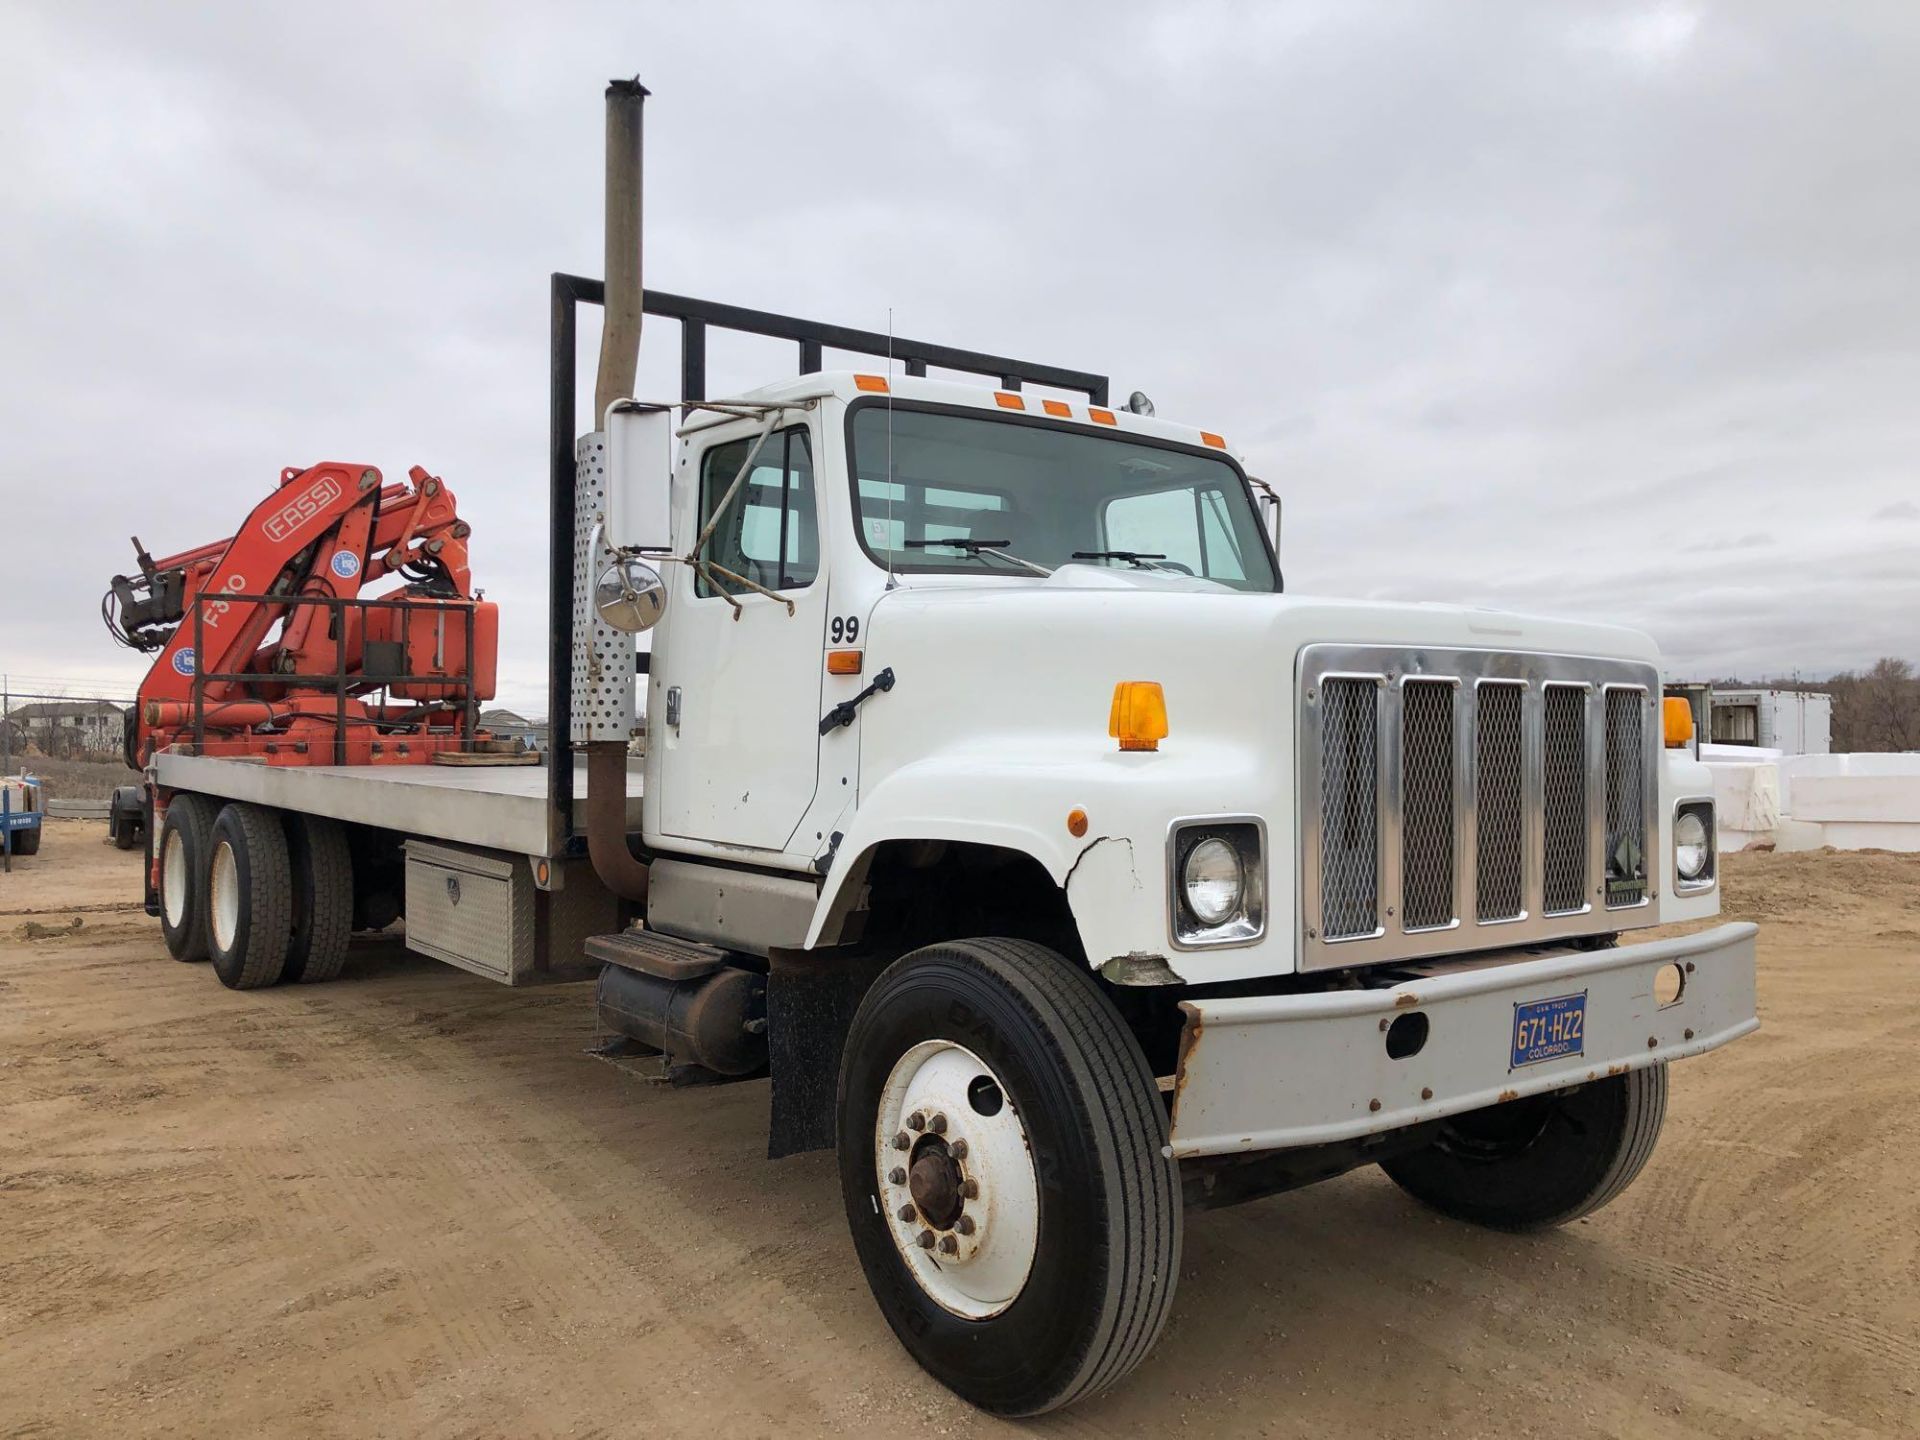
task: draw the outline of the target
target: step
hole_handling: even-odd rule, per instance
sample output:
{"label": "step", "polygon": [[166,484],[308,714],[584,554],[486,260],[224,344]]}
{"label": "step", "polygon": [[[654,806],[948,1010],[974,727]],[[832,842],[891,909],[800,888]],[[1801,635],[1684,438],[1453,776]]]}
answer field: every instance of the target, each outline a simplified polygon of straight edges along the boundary
{"label": "step", "polygon": [[712,973],[729,963],[729,953],[719,948],[675,938],[636,926],[621,933],[588,937],[584,943],[585,954],[590,958],[661,979],[676,981],[694,979]]}

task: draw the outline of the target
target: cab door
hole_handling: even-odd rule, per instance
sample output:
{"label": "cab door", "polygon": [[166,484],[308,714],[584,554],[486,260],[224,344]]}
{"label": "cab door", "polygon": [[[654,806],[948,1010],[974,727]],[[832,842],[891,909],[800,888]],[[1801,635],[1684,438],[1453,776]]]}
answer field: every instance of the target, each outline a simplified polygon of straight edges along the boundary
{"label": "cab door", "polygon": [[[747,482],[724,511],[703,553],[714,566],[754,581],[775,594],[761,594],[719,574],[700,574],[692,565],[671,565],[669,614],[655,647],[648,703],[648,828],[676,838],[777,853],[786,847],[817,792],[823,639],[827,605],[811,433],[800,423],[771,432],[754,456]],[[696,487],[690,533],[697,536],[712,517],[754,447],[756,431],[689,454],[687,483]]]}

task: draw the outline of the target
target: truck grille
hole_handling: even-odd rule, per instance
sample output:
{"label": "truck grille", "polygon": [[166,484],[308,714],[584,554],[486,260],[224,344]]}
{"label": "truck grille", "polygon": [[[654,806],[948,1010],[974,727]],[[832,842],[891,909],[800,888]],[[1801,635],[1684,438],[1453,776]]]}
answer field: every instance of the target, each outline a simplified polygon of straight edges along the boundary
{"label": "truck grille", "polygon": [[1478,816],[1476,856],[1477,897],[1476,914],[1480,922],[1514,920],[1524,913],[1524,852],[1523,815],[1525,803],[1523,710],[1524,688],[1516,683],[1488,683],[1479,687],[1475,745]]}
{"label": "truck grille", "polygon": [[1606,864],[1608,905],[1616,907],[1640,902],[1646,896],[1647,884],[1645,816],[1647,812],[1645,748],[1643,732],[1648,709],[1637,692],[1616,688],[1606,691]]}
{"label": "truck grille", "polygon": [[1587,786],[1586,687],[1548,685],[1545,690],[1543,725],[1544,812],[1543,901],[1546,914],[1563,914],[1578,910],[1587,902]]}
{"label": "truck grille", "polygon": [[1447,925],[1453,920],[1455,847],[1453,709],[1455,688],[1451,683],[1423,681],[1407,685],[1402,704],[1402,753],[1405,779],[1402,843],[1403,918],[1408,930]]}
{"label": "truck grille", "polygon": [[1305,968],[1326,968],[1521,943],[1653,923],[1647,854],[1657,768],[1650,714],[1659,692],[1653,667],[1632,662],[1486,651],[1413,651],[1322,645],[1303,651],[1301,685],[1302,904]]}
{"label": "truck grille", "polygon": [[1379,864],[1379,817],[1376,790],[1378,767],[1377,688],[1369,683],[1331,681],[1326,699],[1323,760],[1320,793],[1327,878],[1323,927],[1328,936],[1345,937],[1371,933],[1377,925]]}

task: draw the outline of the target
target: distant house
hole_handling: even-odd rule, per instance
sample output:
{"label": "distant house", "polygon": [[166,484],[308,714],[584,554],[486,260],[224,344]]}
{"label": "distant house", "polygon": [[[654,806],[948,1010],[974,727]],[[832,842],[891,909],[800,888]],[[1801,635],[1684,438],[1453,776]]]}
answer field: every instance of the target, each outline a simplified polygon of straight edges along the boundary
{"label": "distant house", "polygon": [[11,726],[10,745],[22,741],[49,757],[66,757],[86,753],[117,753],[123,748],[124,714],[122,707],[106,701],[31,701],[14,707],[6,717]]}
{"label": "distant house", "polygon": [[545,750],[548,744],[548,728],[545,722],[530,720],[508,709],[496,708],[481,711],[478,724],[498,738],[520,740],[528,749]]}

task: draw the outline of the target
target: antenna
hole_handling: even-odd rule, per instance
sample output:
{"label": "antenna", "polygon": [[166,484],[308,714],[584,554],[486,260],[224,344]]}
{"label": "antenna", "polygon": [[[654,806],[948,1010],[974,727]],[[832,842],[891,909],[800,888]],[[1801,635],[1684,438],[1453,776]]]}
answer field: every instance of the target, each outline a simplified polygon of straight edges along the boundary
{"label": "antenna", "polygon": [[894,492],[895,481],[893,455],[893,401],[892,382],[894,378],[893,343],[893,309],[889,306],[887,337],[887,453],[886,476],[888,508],[887,513],[887,538],[888,554],[886,590],[897,588],[894,571],[895,553],[893,530]]}

